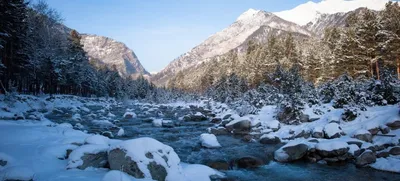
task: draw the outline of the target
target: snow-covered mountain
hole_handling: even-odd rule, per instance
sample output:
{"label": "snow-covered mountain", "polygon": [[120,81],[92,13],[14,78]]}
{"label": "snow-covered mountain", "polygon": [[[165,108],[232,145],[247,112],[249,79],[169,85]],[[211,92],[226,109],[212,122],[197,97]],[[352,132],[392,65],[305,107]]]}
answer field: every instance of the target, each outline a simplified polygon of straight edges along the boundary
{"label": "snow-covered mountain", "polygon": [[81,37],[81,43],[85,52],[86,52],[92,62],[96,62],[98,64],[103,64],[111,68],[115,67],[121,76],[126,77],[135,77],[141,74],[146,75],[150,74],[144,69],[134,52],[130,49],[123,43],[114,40],[110,38],[96,35],[82,34]]}
{"label": "snow-covered mountain", "polygon": [[364,7],[373,10],[382,10],[385,6],[385,4],[390,0],[323,0],[317,3],[310,1],[304,4],[302,4],[292,9],[273,13],[286,20],[293,22],[299,25],[304,26],[311,22],[317,21],[321,15],[325,14],[329,14],[344,13],[355,10],[359,8]]}
{"label": "snow-covered mountain", "polygon": [[260,10],[249,9],[249,10],[240,15],[235,22],[223,30],[213,35],[191,50],[173,61],[164,69],[152,77],[152,80],[159,85],[164,85],[168,80],[172,76],[180,71],[201,63],[208,60],[210,58],[227,53],[229,51],[238,47],[255,36],[259,39],[265,38],[271,30],[277,30],[287,32],[299,33],[305,36],[310,36],[313,34],[306,29],[294,23],[285,20],[271,13]]}

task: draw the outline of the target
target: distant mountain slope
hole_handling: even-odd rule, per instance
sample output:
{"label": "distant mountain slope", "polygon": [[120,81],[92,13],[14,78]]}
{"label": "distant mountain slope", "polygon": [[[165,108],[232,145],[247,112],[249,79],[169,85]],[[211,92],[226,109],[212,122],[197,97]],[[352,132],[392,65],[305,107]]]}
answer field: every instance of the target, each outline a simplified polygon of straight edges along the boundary
{"label": "distant mountain slope", "polygon": [[121,76],[126,77],[135,77],[141,74],[144,75],[150,75],[144,68],[141,64],[134,52],[130,49],[124,44],[107,37],[86,34],[82,34],[81,43],[85,52],[86,52],[92,62],[96,62],[98,64],[103,64],[111,68],[115,67]]}
{"label": "distant mountain slope", "polygon": [[164,69],[152,77],[153,82],[159,85],[165,85],[171,77],[172,78],[178,72],[207,61],[216,56],[222,55],[242,45],[247,41],[252,39],[256,39],[260,41],[266,41],[268,36],[269,32],[274,31],[289,32],[301,34],[305,36],[310,36],[313,34],[306,29],[294,23],[285,20],[271,13],[259,10],[250,9],[241,15],[240,15],[235,22],[228,27],[210,37],[202,43],[173,61]]}

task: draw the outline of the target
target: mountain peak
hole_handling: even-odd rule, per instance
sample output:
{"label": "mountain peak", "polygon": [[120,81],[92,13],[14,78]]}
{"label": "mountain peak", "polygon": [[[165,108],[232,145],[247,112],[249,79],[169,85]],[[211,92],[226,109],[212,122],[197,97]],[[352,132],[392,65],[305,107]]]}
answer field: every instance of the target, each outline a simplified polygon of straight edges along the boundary
{"label": "mountain peak", "polygon": [[237,21],[248,20],[254,19],[256,16],[261,15],[265,15],[263,14],[267,13],[261,10],[257,10],[250,8],[250,9],[241,14],[237,19]]}
{"label": "mountain peak", "polygon": [[324,0],[317,3],[310,1],[304,4],[302,4],[290,10],[273,13],[286,20],[293,22],[303,26],[307,24],[317,18],[318,13],[323,14],[333,14],[343,12],[347,12],[352,11],[361,7],[365,7],[374,10],[382,10],[385,6],[385,4],[390,0]]}

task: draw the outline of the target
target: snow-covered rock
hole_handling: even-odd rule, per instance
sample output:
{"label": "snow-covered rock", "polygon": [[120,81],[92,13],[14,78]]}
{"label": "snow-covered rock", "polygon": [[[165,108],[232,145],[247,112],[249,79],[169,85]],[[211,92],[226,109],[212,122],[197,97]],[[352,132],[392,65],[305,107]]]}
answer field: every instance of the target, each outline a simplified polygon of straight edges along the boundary
{"label": "snow-covered rock", "polygon": [[353,137],[360,140],[368,142],[372,142],[372,134],[368,131],[363,129],[359,129],[361,130],[357,130],[354,134]]}
{"label": "snow-covered rock", "polygon": [[266,134],[260,137],[260,143],[263,144],[277,144],[281,142],[280,138],[278,136],[271,134]]}
{"label": "snow-covered rock", "polygon": [[125,132],[123,128],[120,128],[118,132],[117,131],[117,136],[124,136],[125,134]]}
{"label": "snow-covered rock", "polygon": [[216,135],[225,135],[229,134],[228,130],[226,128],[222,127],[216,127],[218,128],[211,127],[213,128],[209,128],[208,131],[210,133]]}
{"label": "snow-covered rock", "polygon": [[184,176],[178,155],[175,152],[171,147],[151,138],[143,137],[144,138],[131,139],[114,145],[108,150],[109,154],[108,158],[110,169],[115,170],[120,170],[124,172],[137,178],[147,178],[155,180],[184,180]]}
{"label": "snow-covered rock", "polygon": [[281,126],[279,121],[277,120],[273,120],[269,121],[263,122],[267,128],[271,129],[271,130],[275,131],[279,130]]}
{"label": "snow-covered rock", "polygon": [[302,142],[296,141],[292,141],[283,146],[274,152],[274,159],[279,162],[289,162],[298,160],[304,157],[307,153],[308,149],[308,145]]}
{"label": "snow-covered rock", "polygon": [[326,140],[328,141],[323,141],[316,144],[315,148],[318,154],[322,156],[323,157],[334,157],[343,155],[349,152],[349,146],[347,142],[343,141],[334,141]]}
{"label": "snow-covered rock", "polygon": [[133,112],[127,111],[129,112],[125,112],[123,116],[126,120],[127,119],[135,118],[138,116]]}
{"label": "snow-covered rock", "polygon": [[3,170],[0,171],[0,178],[5,181],[9,180],[22,181],[29,181],[34,180],[35,173],[34,172],[31,168],[23,166],[15,166],[11,167],[8,167]]}
{"label": "snow-covered rock", "polygon": [[77,148],[72,151],[69,156],[69,161],[67,167],[67,169],[77,168],[81,169],[85,169],[89,167],[101,168],[105,166],[107,163],[107,151],[109,147],[108,145],[99,144],[101,145],[88,144],[90,145],[84,145]]}
{"label": "snow-covered rock", "polygon": [[4,153],[0,152],[0,169],[3,167],[10,165],[13,161],[14,159],[10,156]]}
{"label": "snow-covered rock", "polygon": [[72,116],[72,120],[77,122],[82,121],[81,115],[78,113],[77,113]]}
{"label": "snow-covered rock", "polygon": [[110,139],[107,137],[100,135],[96,135],[98,134],[94,135],[93,135],[86,138],[85,141],[86,144],[104,145],[109,145]]}
{"label": "snow-covered rock", "polygon": [[200,135],[200,141],[202,146],[208,148],[217,148],[221,147],[221,146],[217,139],[215,135],[211,134],[204,133]]}
{"label": "snow-covered rock", "polygon": [[399,168],[400,162],[400,158],[390,157],[386,158],[380,158],[376,159],[376,162],[372,164],[370,164],[371,167],[376,169],[386,171],[400,173],[400,166]]}
{"label": "snow-covered rock", "polygon": [[324,138],[324,134],[323,127],[317,126],[312,130],[312,137],[315,138]]}
{"label": "snow-covered rock", "polygon": [[102,181],[131,181],[136,180],[135,178],[123,172],[116,170],[112,170],[108,172],[107,172],[102,179]]}
{"label": "snow-covered rock", "polygon": [[248,120],[241,120],[239,121],[232,121],[226,125],[225,124],[226,129],[230,130],[230,131],[234,130],[239,131],[250,131],[251,127],[251,122]]}
{"label": "snow-covered rock", "polygon": [[400,120],[396,120],[392,121],[386,124],[386,125],[392,129],[393,130],[400,129]]}
{"label": "snow-covered rock", "polygon": [[324,134],[326,138],[330,139],[337,138],[344,134],[344,133],[339,125],[340,124],[334,123],[330,123],[326,125],[325,124],[324,130]]}
{"label": "snow-covered rock", "polygon": [[160,119],[155,119],[152,121],[153,125],[153,126],[157,127],[161,127],[162,125],[162,121],[164,120]]}
{"label": "snow-covered rock", "polygon": [[207,166],[198,164],[182,164],[184,175],[185,173],[186,179],[186,180],[197,181],[211,181],[210,177],[219,178],[223,178],[224,176],[224,174],[213,169]]}
{"label": "snow-covered rock", "polygon": [[376,161],[376,157],[375,153],[370,150],[365,150],[367,151],[364,151],[361,155],[356,158],[356,163],[355,161],[356,166],[361,167],[362,167],[375,162]]}

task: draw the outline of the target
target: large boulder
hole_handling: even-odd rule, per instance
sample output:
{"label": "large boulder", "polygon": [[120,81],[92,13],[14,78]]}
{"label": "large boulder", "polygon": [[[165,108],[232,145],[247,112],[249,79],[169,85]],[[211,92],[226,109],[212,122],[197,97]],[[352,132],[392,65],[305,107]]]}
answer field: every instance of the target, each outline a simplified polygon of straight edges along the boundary
{"label": "large boulder", "polygon": [[260,142],[262,144],[277,144],[281,142],[280,138],[274,135],[267,134],[262,136],[261,135]]}
{"label": "large boulder", "polygon": [[356,158],[356,162],[355,163],[357,167],[362,167],[372,163],[376,162],[376,155],[370,150],[366,150],[366,151],[361,154],[361,155]]}
{"label": "large boulder", "polygon": [[285,145],[279,149],[274,152],[274,159],[279,162],[290,162],[298,160],[304,157],[307,153],[308,149],[308,145],[300,142],[289,142],[289,143]]}
{"label": "large boulder", "polygon": [[145,137],[143,138],[133,139],[121,142],[110,147],[109,151],[108,162],[109,160],[110,169],[115,170],[119,170],[124,172],[134,177],[139,178],[147,178],[160,181],[171,180],[183,180],[184,176],[182,170],[179,157],[171,147],[163,144],[155,139]]}
{"label": "large boulder", "polygon": [[349,146],[346,142],[342,141],[324,141],[316,144],[315,148],[317,153],[321,156],[324,157],[336,157],[341,156],[349,152]]}
{"label": "large boulder", "polygon": [[341,137],[341,135],[344,135],[344,133],[339,125],[340,124],[334,123],[330,123],[326,125],[325,125],[323,130],[324,132],[324,134],[325,138],[330,139]]}
{"label": "large boulder", "polygon": [[250,131],[251,127],[251,122],[248,120],[243,120],[239,121],[233,121],[229,123],[226,125],[224,126],[228,129],[226,130],[233,131],[231,130],[240,131],[248,131],[246,132]]}
{"label": "large boulder", "polygon": [[369,131],[361,129],[362,130],[358,130],[354,133],[353,137],[360,140],[367,142],[372,142],[372,135]]}
{"label": "large boulder", "polygon": [[243,157],[236,160],[237,167],[240,168],[255,168],[259,167],[264,164],[263,161],[255,157],[251,156],[245,156],[247,157]]}
{"label": "large boulder", "polygon": [[106,166],[107,164],[107,155],[108,145],[104,145],[100,144],[96,145],[94,144],[90,144],[88,145],[84,145],[77,148],[72,151],[68,156],[69,160],[67,167],[67,169],[76,168],[81,169],[85,169],[89,167],[102,168]]}
{"label": "large boulder", "polygon": [[202,146],[206,148],[217,148],[221,147],[221,146],[217,139],[215,135],[211,134],[204,133],[200,135],[200,141]]}

